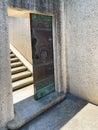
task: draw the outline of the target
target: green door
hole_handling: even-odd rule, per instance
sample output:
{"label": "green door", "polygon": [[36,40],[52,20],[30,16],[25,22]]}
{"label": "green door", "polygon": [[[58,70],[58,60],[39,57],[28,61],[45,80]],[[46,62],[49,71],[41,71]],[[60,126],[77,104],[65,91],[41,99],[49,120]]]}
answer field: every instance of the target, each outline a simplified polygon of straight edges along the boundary
{"label": "green door", "polygon": [[31,28],[32,46],[32,50],[33,66],[33,70],[34,82],[35,96],[34,94],[35,99],[38,99],[54,91],[55,90],[54,75],[54,70],[53,53],[53,44],[52,27],[52,16],[48,16],[40,14],[31,14],[31,18],[30,16],[31,22]]}

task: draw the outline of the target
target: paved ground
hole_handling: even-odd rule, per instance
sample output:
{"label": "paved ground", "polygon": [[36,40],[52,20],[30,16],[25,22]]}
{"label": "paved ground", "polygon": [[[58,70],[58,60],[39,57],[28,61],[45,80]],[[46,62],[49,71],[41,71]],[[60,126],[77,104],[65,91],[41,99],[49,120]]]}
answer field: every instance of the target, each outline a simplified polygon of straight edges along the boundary
{"label": "paved ground", "polygon": [[95,104],[88,103],[82,110],[71,119],[68,123],[63,126],[60,130],[74,130],[72,129],[77,130],[98,130],[98,106],[94,105]]}
{"label": "paved ground", "polygon": [[46,112],[42,115],[37,118],[26,125],[20,129],[18,130],[58,130],[62,129],[64,125],[68,122],[87,104],[87,102],[72,95],[68,94],[66,99],[64,101],[57,105],[52,108]]}

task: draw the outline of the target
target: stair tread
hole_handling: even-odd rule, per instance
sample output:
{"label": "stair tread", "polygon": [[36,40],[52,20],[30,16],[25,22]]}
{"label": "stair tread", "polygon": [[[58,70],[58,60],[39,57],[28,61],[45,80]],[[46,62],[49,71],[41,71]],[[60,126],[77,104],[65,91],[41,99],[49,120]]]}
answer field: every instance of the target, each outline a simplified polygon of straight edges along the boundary
{"label": "stair tread", "polygon": [[12,58],[11,60],[17,59],[20,60],[16,57]]}
{"label": "stair tread", "polygon": [[16,68],[12,68],[11,71],[12,75],[13,74],[19,73],[26,70],[28,69],[24,66],[20,66]]}
{"label": "stair tread", "polygon": [[10,56],[12,55],[16,55],[13,53],[11,53]]}
{"label": "stair tread", "polygon": [[33,77],[31,75],[31,77],[20,80],[12,83],[12,86],[13,90],[16,90],[26,86],[27,85],[34,83],[33,82]]}
{"label": "stair tread", "polygon": [[32,75],[33,74],[29,71],[26,71],[12,75],[12,81],[21,80],[23,78],[25,78]]}
{"label": "stair tread", "polygon": [[15,56],[11,57],[10,56],[11,60],[14,59],[19,59],[14,55]]}
{"label": "stair tread", "polygon": [[11,59],[12,58],[17,56],[14,54],[10,54]]}
{"label": "stair tread", "polygon": [[24,66],[19,66],[21,67],[13,68],[12,67],[12,72],[14,70],[18,70],[23,68],[27,68]]}
{"label": "stair tread", "polygon": [[16,56],[15,58],[11,58],[10,62],[11,60],[11,63],[19,61],[19,60]]}
{"label": "stair tread", "polygon": [[17,61],[19,62],[11,63],[11,65],[16,64],[23,63],[21,61]]}
{"label": "stair tread", "polygon": [[13,54],[12,50],[10,50],[10,54]]}
{"label": "stair tread", "polygon": [[17,67],[23,65],[23,63],[19,61],[18,62],[12,63],[11,62],[11,66],[12,68]]}

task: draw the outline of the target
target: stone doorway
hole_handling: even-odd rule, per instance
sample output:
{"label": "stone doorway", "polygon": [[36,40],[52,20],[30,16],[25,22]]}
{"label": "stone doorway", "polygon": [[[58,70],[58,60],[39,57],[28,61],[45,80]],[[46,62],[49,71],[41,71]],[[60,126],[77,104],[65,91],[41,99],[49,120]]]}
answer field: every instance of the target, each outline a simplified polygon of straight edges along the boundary
{"label": "stone doorway", "polygon": [[13,99],[13,103],[15,104],[34,95],[33,75],[32,65],[32,57],[31,44],[30,21],[30,16],[28,11],[21,10],[12,8],[8,8],[9,22],[9,35],[10,47],[11,51],[10,53],[11,69],[12,81]]}
{"label": "stone doorway", "polygon": [[[31,95],[35,95],[35,99],[38,99],[52,92],[55,91],[55,77],[54,76],[55,71],[55,68],[54,68],[54,54],[53,54],[53,50],[56,50],[53,48],[55,46],[53,45],[53,16],[52,15],[38,14],[36,13],[31,14],[31,12],[26,10],[15,9],[14,8],[10,8],[8,9],[8,13],[10,18],[10,21],[9,21],[9,39],[10,39],[10,43],[12,43],[11,48],[18,57],[18,58],[21,58],[22,61],[25,66],[27,67],[27,70],[30,69],[31,72],[32,72],[32,75],[29,75],[34,77],[34,75],[35,75],[35,78],[34,79],[37,77],[40,79],[41,78],[41,80],[37,80],[35,81],[36,83],[33,84],[32,80],[30,79],[30,82],[31,84],[27,84],[27,86],[25,85],[25,86],[18,87],[18,89],[15,89],[15,91],[13,92],[13,97],[15,97],[15,100],[16,100],[15,103],[17,103],[17,98],[19,98],[19,95],[22,96],[22,94],[24,91],[25,90],[25,92],[27,96],[26,97],[24,96],[23,98],[21,98],[18,101],[21,101],[24,97],[27,98],[29,96],[26,91],[28,91],[28,93],[30,93],[30,97]],[[38,19],[39,19],[40,23],[38,22],[38,23],[35,20],[34,23],[37,23],[37,27],[39,23],[40,33],[39,32],[40,36],[38,36],[39,37],[38,40],[41,38],[41,42],[43,42],[43,43],[40,44],[37,49],[40,48],[39,50],[36,50],[40,52],[40,55],[39,58],[40,58],[40,61],[37,60],[37,62],[39,62],[38,66],[40,66],[40,63],[41,63],[41,69],[39,69],[40,67],[38,67],[38,70],[37,70],[37,75],[36,75],[36,72],[35,71],[33,72],[32,68],[35,70],[35,68],[34,68],[34,60],[35,60],[34,57],[32,58],[33,55],[34,53],[33,52],[36,52],[34,51],[33,44],[34,41],[32,41],[32,37],[34,37],[34,33],[32,33],[34,29],[31,27],[36,26],[36,25],[33,24],[32,26],[31,17],[34,16],[35,18],[36,16],[39,17]],[[30,90],[28,90],[28,88],[26,89],[26,87],[28,87],[28,85],[30,85],[33,84],[32,87],[30,86]],[[42,28],[40,26],[42,22],[44,22],[44,24]],[[40,19],[42,17],[44,21],[40,21],[41,19]],[[26,62],[29,61],[29,67]],[[18,80],[14,81],[14,85],[16,81],[18,81]],[[37,85],[37,87],[34,87],[34,85],[36,86]],[[31,32],[30,32],[30,28],[31,28]],[[12,86],[13,86],[13,82],[12,82]],[[35,74],[33,75],[34,72],[35,72]],[[44,35],[46,35],[45,38]],[[40,48],[40,46],[43,46]],[[24,60],[27,59],[27,61]],[[33,65],[33,67],[30,66]],[[48,54],[49,56],[47,57]],[[28,30],[27,28],[29,28]],[[44,42],[46,43],[44,44]],[[15,75],[17,74],[15,73]],[[19,90],[21,88],[21,90]],[[33,93],[31,94],[31,92]],[[25,95],[24,93],[23,95]],[[46,36],[46,39],[45,39]],[[39,76],[36,76],[39,75]],[[18,79],[20,80],[19,78]],[[25,88],[22,88],[25,87]],[[28,25],[29,24],[29,26]],[[23,58],[24,57],[24,59]]]}

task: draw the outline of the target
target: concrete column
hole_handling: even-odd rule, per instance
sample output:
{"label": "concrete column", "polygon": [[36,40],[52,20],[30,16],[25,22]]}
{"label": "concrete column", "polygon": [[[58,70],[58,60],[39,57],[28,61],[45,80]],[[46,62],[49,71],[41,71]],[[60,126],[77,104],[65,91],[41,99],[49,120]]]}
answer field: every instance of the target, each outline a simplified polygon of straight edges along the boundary
{"label": "concrete column", "polygon": [[56,89],[57,91],[66,93],[67,91],[67,65],[66,61],[67,63],[67,59],[66,56],[67,58],[66,49],[67,51],[66,44],[66,36],[67,38],[66,33],[66,9],[64,5],[65,5],[65,2],[63,0],[59,0],[58,3],[58,5],[54,5],[56,9],[56,7],[58,7],[55,13],[56,15],[55,32],[56,32],[54,36],[55,36],[55,42],[54,49],[55,47],[54,52],[55,54],[54,59],[56,59],[54,65],[55,63],[55,72],[56,80],[55,78],[56,84],[56,86],[58,86]]}
{"label": "concrete column", "polygon": [[10,59],[10,55],[9,55],[10,53],[8,37],[8,23],[7,6],[7,0],[0,0],[0,129],[5,126],[6,126],[7,122],[11,120],[12,120],[14,113],[13,115],[13,110],[12,93],[11,78]]}
{"label": "concrete column", "polygon": [[68,82],[67,79],[68,81],[67,76],[68,76],[67,73],[67,68],[68,70],[67,65],[67,29],[66,25],[67,21],[66,16],[67,9],[65,4],[66,4],[64,0],[60,0],[60,40],[61,46],[60,44],[61,50],[61,59],[60,57],[61,65],[61,79],[62,77],[61,81],[62,87],[61,86],[62,91],[66,93],[67,91]]}

